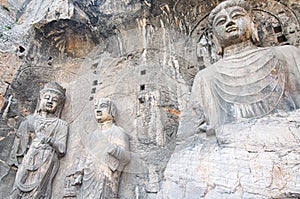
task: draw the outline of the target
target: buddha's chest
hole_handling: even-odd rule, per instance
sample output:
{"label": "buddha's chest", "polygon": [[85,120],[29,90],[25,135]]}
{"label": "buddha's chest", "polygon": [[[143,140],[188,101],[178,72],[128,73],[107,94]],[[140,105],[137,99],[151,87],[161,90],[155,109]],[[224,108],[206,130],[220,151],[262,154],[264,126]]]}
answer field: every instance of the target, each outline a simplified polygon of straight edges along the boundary
{"label": "buddha's chest", "polygon": [[286,110],[293,106],[292,102],[289,98],[289,94],[285,91],[287,74],[284,67],[285,65],[284,61],[280,60],[274,56],[266,54],[265,56],[259,55],[252,55],[247,57],[225,60],[219,63],[216,67],[216,73],[212,83],[219,106],[229,117],[236,118],[251,118],[263,116],[273,111],[278,108]]}

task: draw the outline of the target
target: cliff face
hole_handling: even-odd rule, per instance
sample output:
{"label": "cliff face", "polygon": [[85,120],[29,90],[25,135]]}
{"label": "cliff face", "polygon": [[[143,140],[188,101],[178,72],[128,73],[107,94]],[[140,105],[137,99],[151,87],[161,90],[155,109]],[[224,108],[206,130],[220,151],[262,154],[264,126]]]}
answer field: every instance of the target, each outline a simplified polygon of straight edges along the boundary
{"label": "cliff face", "polygon": [[[208,37],[207,15],[220,1],[204,0],[199,1],[193,0],[166,0],[162,1],[150,0],[139,1],[135,0],[92,0],[88,1],[72,0],[0,0],[0,105],[1,109],[0,128],[0,198],[8,196],[14,180],[16,168],[7,165],[16,130],[23,118],[34,112],[39,90],[44,83],[53,80],[57,81],[67,89],[67,102],[62,116],[70,125],[70,132],[67,155],[61,160],[61,165],[53,186],[53,198],[61,198],[64,194],[64,184],[66,176],[76,169],[82,156],[84,138],[95,129],[96,122],[93,115],[94,100],[100,97],[110,97],[115,103],[118,110],[116,121],[128,134],[133,158],[123,175],[120,187],[120,198],[155,198],[160,191],[159,197],[175,198],[164,191],[168,189],[168,182],[177,184],[171,190],[175,190],[177,185],[182,186],[182,182],[169,180],[177,168],[178,161],[188,163],[195,154],[188,156],[176,146],[176,139],[181,112],[186,108],[193,80],[197,72],[219,59]],[[251,0],[259,25],[260,46],[275,46],[289,43],[298,46],[300,45],[300,4],[297,0],[267,1]],[[193,143],[195,147],[204,141],[201,137],[199,142]],[[193,175],[192,171],[181,177],[188,179],[188,175]],[[162,184],[166,167],[166,183]],[[224,158],[232,157],[224,152]],[[199,179],[190,179],[193,183]],[[173,160],[168,162],[173,153]],[[235,150],[237,157],[241,155]],[[192,146],[193,140],[187,146]],[[183,168],[188,166],[180,164]]]}

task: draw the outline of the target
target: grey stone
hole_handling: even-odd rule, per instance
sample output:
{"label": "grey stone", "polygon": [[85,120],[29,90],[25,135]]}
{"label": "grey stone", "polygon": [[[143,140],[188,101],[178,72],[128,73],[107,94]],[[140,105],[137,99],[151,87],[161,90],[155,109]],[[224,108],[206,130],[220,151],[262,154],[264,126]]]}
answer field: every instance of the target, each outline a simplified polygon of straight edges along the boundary
{"label": "grey stone", "polygon": [[65,90],[55,82],[49,82],[40,92],[40,101],[37,106],[36,113],[27,117],[21,124],[17,132],[10,158],[10,164],[18,167],[15,180],[14,186],[12,190],[11,198],[51,198],[52,192],[52,182],[59,168],[59,159],[65,155],[67,145],[68,127],[67,123],[59,118],[64,104],[65,96]]}
{"label": "grey stone", "polygon": [[[105,98],[101,98],[96,100],[94,112],[98,124],[98,128],[94,132],[90,133],[84,141],[84,145],[86,153],[85,159],[78,166],[77,171],[73,175],[74,180],[71,179],[71,186],[81,185],[82,187],[77,195],[76,187],[72,194],[70,194],[70,185],[65,190],[65,199],[71,196],[79,198],[118,198],[120,177],[125,166],[127,165],[131,158],[130,153],[128,137],[123,129],[114,124],[114,119],[117,113],[116,107],[110,99]],[[67,178],[71,178],[70,174]]]}
{"label": "grey stone", "polygon": [[162,192],[159,198],[173,198],[174,190],[184,193],[182,198],[195,198],[199,197],[208,198],[216,198],[220,197],[231,198],[268,198],[273,197],[277,198],[294,197],[299,197],[299,189],[298,185],[299,171],[299,158],[297,154],[299,153],[299,129],[298,122],[293,119],[299,118],[299,110],[296,110],[284,118],[275,116],[268,116],[267,118],[255,119],[242,123],[225,124],[217,130],[216,140],[212,143],[207,137],[205,144],[197,145],[189,149],[181,150],[174,153],[165,172],[165,180],[162,187]]}
{"label": "grey stone", "polygon": [[[107,1],[93,0],[86,1],[74,0],[62,1],[2,0],[0,4],[0,31],[4,36],[0,37],[0,93],[1,121],[0,132],[3,137],[0,144],[1,158],[7,166],[7,155],[11,148],[15,134],[22,120],[35,111],[40,87],[48,81],[59,81],[67,91],[67,100],[61,118],[69,123],[68,151],[60,161],[60,167],[53,181],[53,189],[52,198],[60,198],[64,195],[65,179],[67,175],[69,181],[75,181],[76,167],[84,155],[84,139],[98,127],[93,114],[94,100],[100,96],[111,98],[116,104],[118,111],[116,118],[117,125],[125,129],[128,134],[131,151],[131,160],[123,170],[119,185],[119,194],[121,199],[144,198],[153,198],[168,181],[164,174],[171,155],[184,150],[192,152],[194,147],[207,155],[217,143],[223,145],[229,143],[230,136],[224,136],[217,141],[215,129],[207,126],[204,119],[198,116],[204,113],[196,106],[187,115],[186,112],[194,78],[198,71],[208,67],[220,59],[210,38],[208,26],[208,13],[217,5],[218,1],[198,0],[175,1],[171,0],[158,1],[154,0]],[[258,26],[259,46],[264,47],[283,45],[289,43],[299,47],[299,2],[295,0],[250,0]],[[185,194],[179,190],[168,190],[173,198],[187,196],[193,198],[199,187],[201,196],[205,194],[205,190],[192,181],[187,184],[189,193]],[[14,167],[11,167],[8,174],[1,180],[0,196],[8,196],[14,180]],[[242,196],[246,198],[260,198],[258,194],[245,192],[238,187],[228,198]],[[217,190],[233,190],[228,187],[219,187],[207,194],[223,197]],[[196,114],[196,118],[190,119],[189,114]],[[183,166],[180,170],[183,174],[187,173]],[[248,150],[257,151],[250,145]],[[208,137],[203,131],[211,132]],[[299,189],[294,187],[293,194]],[[234,150],[235,154],[239,154],[239,150]],[[181,161],[189,162],[190,158]],[[4,28],[7,24],[11,28]],[[176,162],[171,159],[170,164]],[[74,188],[71,192],[78,191]],[[241,155],[235,155],[242,159]],[[3,166],[5,172],[7,167]]]}
{"label": "grey stone", "polygon": [[[299,153],[299,127],[297,123],[299,115],[299,91],[298,72],[300,53],[298,48],[291,46],[258,49],[253,43],[259,40],[257,25],[252,18],[252,13],[249,5],[246,1],[228,0],[217,6],[209,16],[209,22],[212,28],[212,38],[217,51],[223,57],[214,64],[198,73],[195,78],[189,105],[180,124],[178,145],[167,166],[161,191],[156,198],[173,198],[173,189],[184,194],[181,198],[271,198],[298,197],[300,192],[296,185],[299,168],[299,158],[293,155]],[[205,133],[206,137],[200,142],[193,138]]]}

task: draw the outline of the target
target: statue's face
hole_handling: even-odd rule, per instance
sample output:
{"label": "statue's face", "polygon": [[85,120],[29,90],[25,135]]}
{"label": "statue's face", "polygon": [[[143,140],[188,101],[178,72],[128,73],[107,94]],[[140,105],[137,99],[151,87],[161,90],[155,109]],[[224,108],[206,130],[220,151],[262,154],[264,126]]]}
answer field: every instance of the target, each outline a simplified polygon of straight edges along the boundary
{"label": "statue's face", "polygon": [[228,7],[224,9],[221,10],[215,17],[213,23],[213,31],[216,38],[219,42],[220,46],[224,48],[250,39],[251,35],[251,27],[252,19],[244,8],[238,6],[234,6],[232,7]]}
{"label": "statue's face", "polygon": [[43,111],[50,113],[55,113],[60,102],[60,96],[56,93],[52,91],[46,91],[45,93],[41,95],[40,110]]}
{"label": "statue's face", "polygon": [[107,121],[112,120],[112,116],[109,112],[109,104],[105,102],[101,102],[95,105],[95,116],[98,122],[101,123]]}

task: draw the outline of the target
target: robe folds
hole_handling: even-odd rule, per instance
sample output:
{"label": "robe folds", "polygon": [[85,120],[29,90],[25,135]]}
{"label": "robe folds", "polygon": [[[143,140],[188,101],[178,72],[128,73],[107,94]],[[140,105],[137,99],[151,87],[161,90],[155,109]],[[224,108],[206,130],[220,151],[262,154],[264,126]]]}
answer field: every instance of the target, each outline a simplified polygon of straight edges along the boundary
{"label": "robe folds", "polygon": [[[106,129],[98,129],[91,133],[85,143],[86,149],[86,157],[83,170],[83,175],[81,191],[81,197],[78,198],[87,199],[112,199],[119,198],[118,193],[119,184],[121,175],[124,168],[130,160],[129,141],[127,136],[124,130],[120,127],[112,123],[110,128]],[[113,145],[116,149],[113,155],[108,153],[109,150]]]}
{"label": "robe folds", "polygon": [[207,122],[213,129],[223,124],[239,121],[243,119],[258,118],[268,114],[282,111],[287,112],[300,108],[300,50],[293,46],[281,46],[279,47],[259,48],[244,52],[224,58],[198,73],[195,77],[190,100],[190,103],[200,107],[203,112]]}
{"label": "robe folds", "polygon": [[11,162],[18,167],[14,187],[14,194],[13,198],[32,199],[36,199],[43,198],[47,199],[51,198],[52,184],[54,178],[59,168],[59,159],[65,155],[68,133],[68,123],[58,118],[46,118],[42,117],[37,114],[27,116],[21,124],[17,132],[11,156]]}

